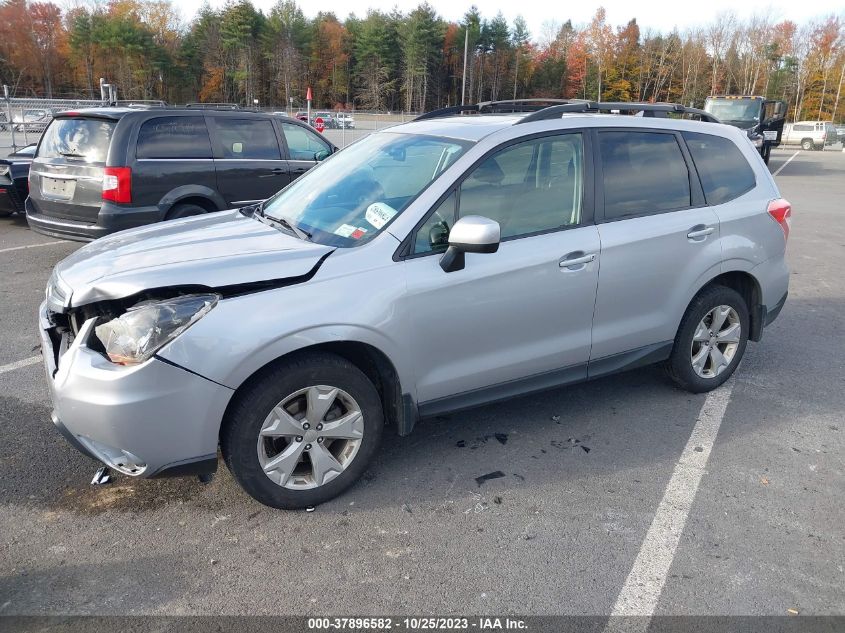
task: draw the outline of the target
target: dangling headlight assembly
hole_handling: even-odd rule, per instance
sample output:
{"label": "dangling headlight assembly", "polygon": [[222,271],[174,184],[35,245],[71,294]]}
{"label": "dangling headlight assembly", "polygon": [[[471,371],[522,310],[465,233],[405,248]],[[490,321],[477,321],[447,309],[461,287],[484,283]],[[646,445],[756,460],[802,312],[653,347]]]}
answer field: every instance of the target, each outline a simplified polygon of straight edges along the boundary
{"label": "dangling headlight assembly", "polygon": [[221,296],[215,294],[197,294],[182,296],[170,299],[148,301],[137,304],[119,317],[95,327],[96,335],[103,345],[110,360],[116,364],[127,365],[139,364],[149,359],[162,347],[177,337],[214,307]]}

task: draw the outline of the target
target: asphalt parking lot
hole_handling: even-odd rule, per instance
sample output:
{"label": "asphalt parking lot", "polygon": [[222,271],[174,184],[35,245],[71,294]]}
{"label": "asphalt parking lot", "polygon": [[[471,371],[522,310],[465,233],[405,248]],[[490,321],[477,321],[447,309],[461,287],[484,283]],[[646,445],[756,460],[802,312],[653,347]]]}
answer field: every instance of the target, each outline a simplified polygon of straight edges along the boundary
{"label": "asphalt parking lot", "polygon": [[21,217],[0,218],[0,545],[0,614],[465,614],[488,613],[605,615],[610,613],[705,614],[825,615],[845,613],[845,336],[845,152],[776,150],[769,165],[794,212],[788,250],[792,274],[789,300],[779,318],[748,351],[734,379],[711,395],[692,395],[675,388],[658,368],[649,368],[420,423],[410,438],[387,437],[379,458],[362,481],[343,496],[308,513],[276,511],[257,504],[237,487],[223,465],[210,485],[189,479],[137,481],[121,476],[108,486],[89,486],[96,464],[75,452],[54,430],[38,348],[35,313],[52,266],[80,245],[31,233]]}

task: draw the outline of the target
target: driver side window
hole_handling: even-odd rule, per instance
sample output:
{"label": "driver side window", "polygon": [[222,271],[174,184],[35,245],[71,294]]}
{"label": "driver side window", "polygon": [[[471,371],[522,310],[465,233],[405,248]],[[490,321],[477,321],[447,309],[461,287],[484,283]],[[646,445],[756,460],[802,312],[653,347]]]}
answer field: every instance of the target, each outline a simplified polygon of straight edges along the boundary
{"label": "driver side window", "polygon": [[458,188],[432,212],[415,236],[412,254],[439,253],[448,246],[448,233],[457,218],[469,215],[480,215],[496,221],[500,226],[502,239],[524,236],[576,226],[581,223],[583,180],[583,146],[581,134],[570,133],[533,139],[507,147],[487,158],[467,175]]}
{"label": "driver side window", "polygon": [[289,123],[282,122],[281,125],[291,160],[301,160],[314,161],[316,153],[320,151],[329,151],[329,147],[315,134],[301,126]]}

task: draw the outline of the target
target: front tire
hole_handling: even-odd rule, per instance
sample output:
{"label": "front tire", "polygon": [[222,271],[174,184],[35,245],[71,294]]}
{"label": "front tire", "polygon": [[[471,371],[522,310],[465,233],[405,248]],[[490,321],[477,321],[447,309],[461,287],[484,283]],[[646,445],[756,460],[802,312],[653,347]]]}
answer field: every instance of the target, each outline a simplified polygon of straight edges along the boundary
{"label": "front tire", "polygon": [[742,296],[731,288],[716,285],[706,288],[693,299],[682,320],[674,342],[672,353],[667,363],[667,373],[679,386],[693,393],[701,393],[713,390],[728,380],[739,364],[747,345],[750,319],[748,309]]}
{"label": "front tire", "polygon": [[379,445],[384,424],[381,402],[376,388],[363,372],[347,360],[332,354],[313,352],[280,363],[237,395],[221,430],[221,449],[228,468],[247,493],[263,504],[281,509],[299,509],[324,503],[342,493],[363,474]]}

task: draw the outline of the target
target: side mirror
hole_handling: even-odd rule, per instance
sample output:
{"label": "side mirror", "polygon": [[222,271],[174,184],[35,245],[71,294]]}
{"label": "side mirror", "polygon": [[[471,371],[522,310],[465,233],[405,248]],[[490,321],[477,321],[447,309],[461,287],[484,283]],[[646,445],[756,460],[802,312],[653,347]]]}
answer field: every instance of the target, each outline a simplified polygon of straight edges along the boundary
{"label": "side mirror", "polygon": [[331,153],[329,150],[324,149],[317,151],[314,155],[314,160],[318,162],[322,161],[329,157]]}
{"label": "side mirror", "polygon": [[465,216],[457,221],[452,228],[449,235],[449,246],[440,260],[440,266],[446,273],[461,270],[465,267],[465,253],[495,253],[499,247],[501,236],[499,223],[481,216]]}

